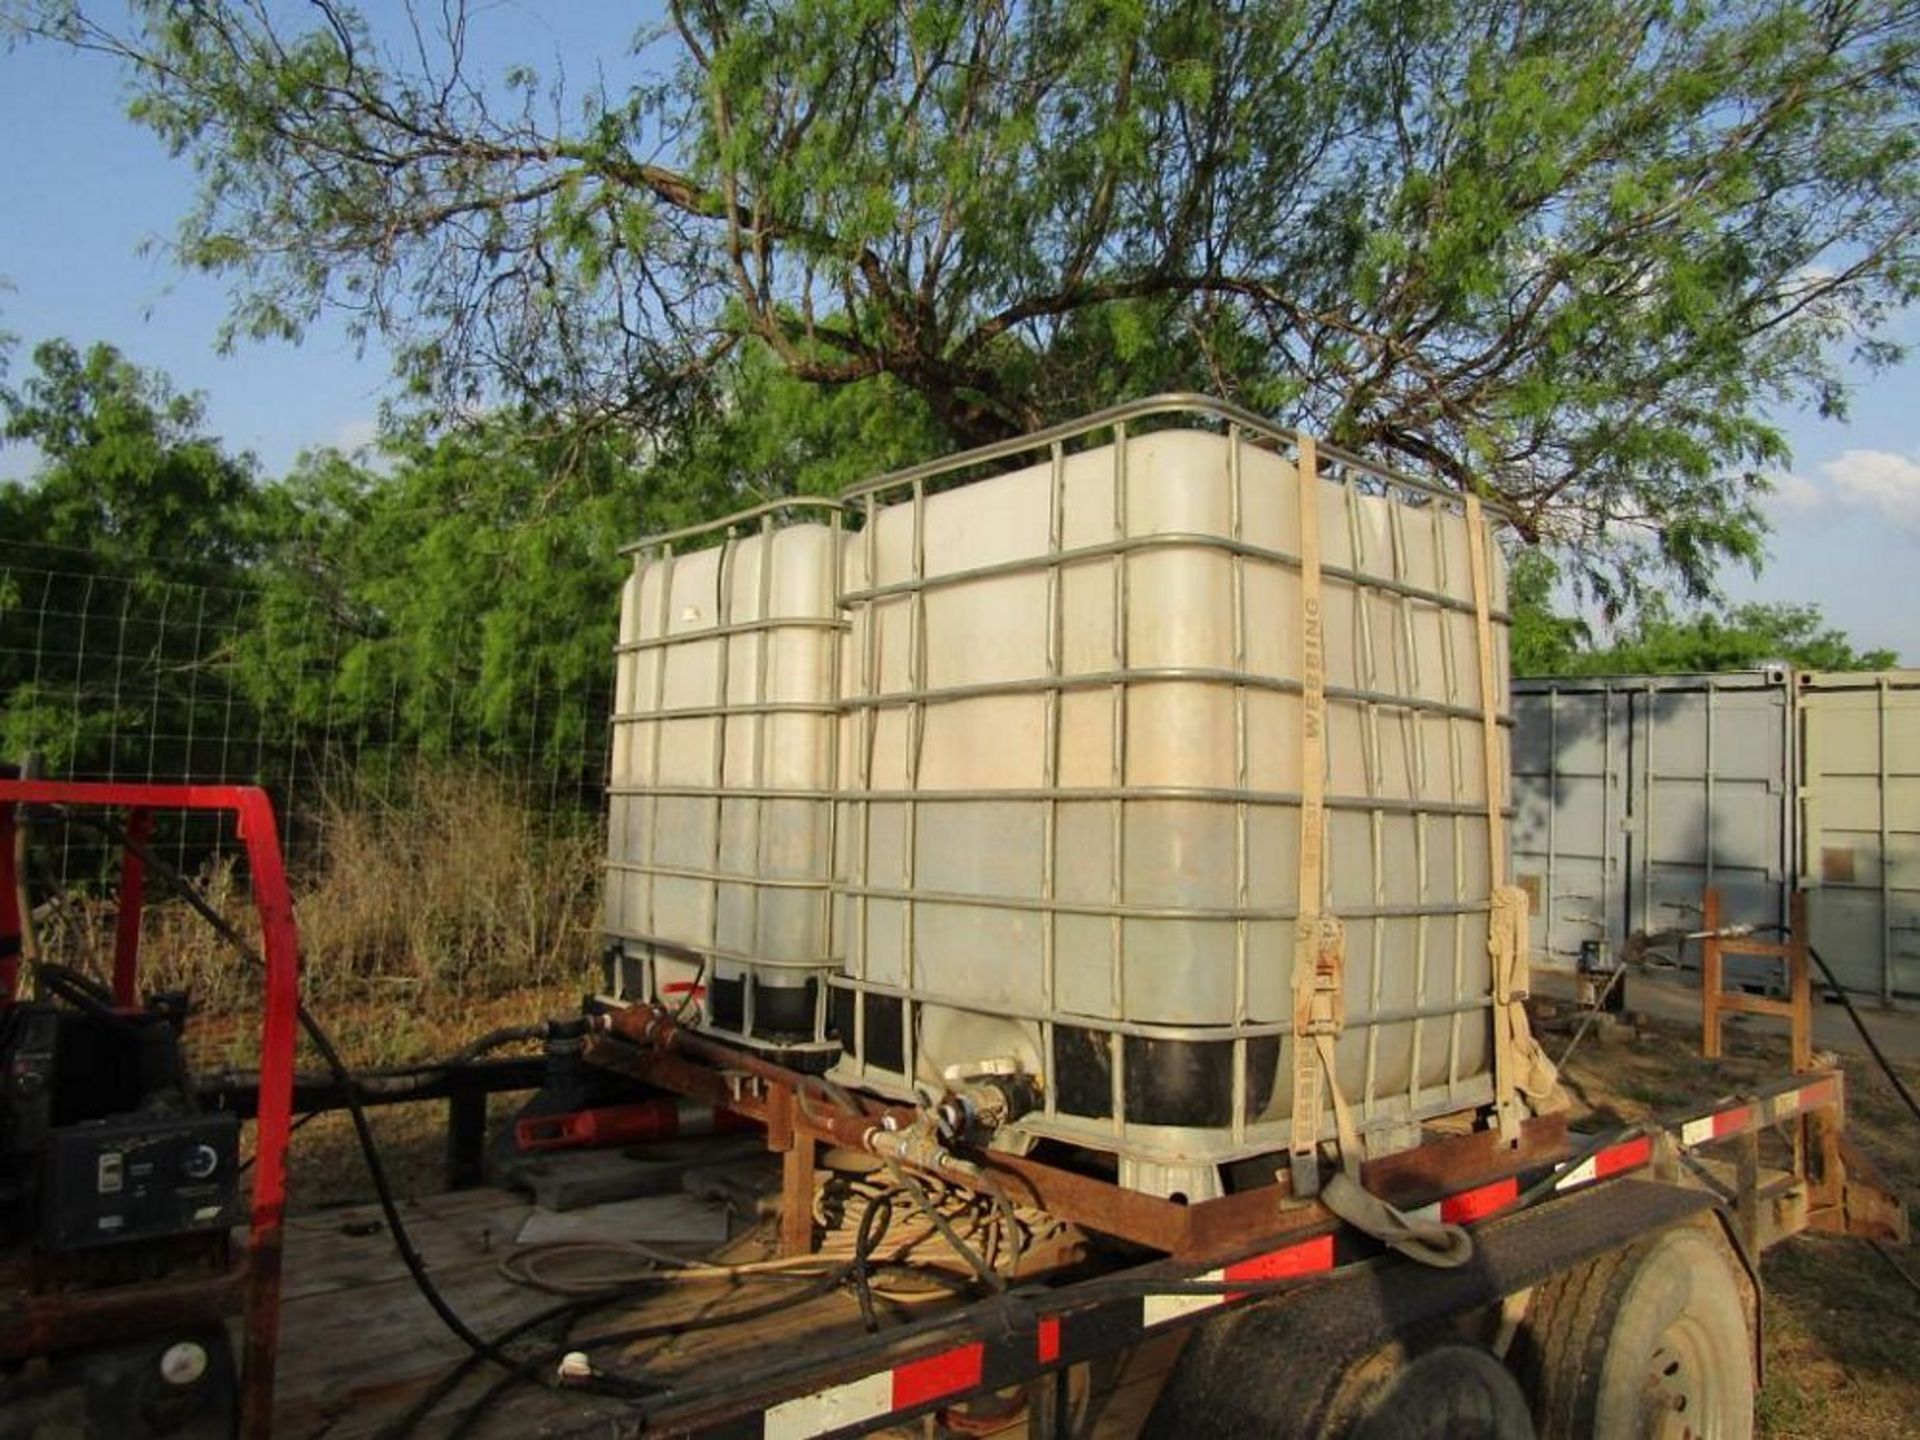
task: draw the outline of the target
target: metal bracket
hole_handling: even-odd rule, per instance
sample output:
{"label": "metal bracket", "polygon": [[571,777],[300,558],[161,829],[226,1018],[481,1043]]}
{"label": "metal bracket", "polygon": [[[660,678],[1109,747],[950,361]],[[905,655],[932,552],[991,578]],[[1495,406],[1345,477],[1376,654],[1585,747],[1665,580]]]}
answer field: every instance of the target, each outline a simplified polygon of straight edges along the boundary
{"label": "metal bracket", "polygon": [[1343,923],[1332,915],[1301,915],[1295,923],[1294,1000],[1294,1068],[1289,1149],[1289,1171],[1294,1197],[1306,1198],[1319,1192],[1318,1141],[1322,1103],[1322,1071],[1326,1087],[1337,1089],[1338,1078],[1323,1066],[1317,1041],[1323,1037],[1338,1037],[1344,1028],[1345,931]]}

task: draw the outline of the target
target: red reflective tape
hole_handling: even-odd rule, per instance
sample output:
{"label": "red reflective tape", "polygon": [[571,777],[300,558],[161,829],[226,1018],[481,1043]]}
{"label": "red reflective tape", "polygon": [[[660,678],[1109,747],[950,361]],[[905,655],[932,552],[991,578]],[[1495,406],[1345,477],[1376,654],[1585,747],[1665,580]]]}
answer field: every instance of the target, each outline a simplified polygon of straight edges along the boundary
{"label": "red reflective tape", "polygon": [[1800,1092],[1800,1107],[1802,1111],[1823,1107],[1835,1103],[1835,1082],[1830,1077],[1805,1087]]}
{"label": "red reflective tape", "polygon": [[1061,1320],[1057,1317],[1042,1318],[1039,1327],[1037,1341],[1037,1353],[1039,1364],[1049,1364],[1059,1360],[1061,1352]]}
{"label": "red reflective tape", "polygon": [[914,1407],[971,1389],[981,1383],[985,1349],[984,1342],[976,1342],[894,1368],[892,1407],[897,1411]]}
{"label": "red reflective tape", "polygon": [[[1223,1280],[1230,1281],[1285,1279],[1330,1270],[1334,1262],[1334,1237],[1329,1234],[1228,1265],[1222,1272]],[[1228,1294],[1226,1300],[1244,1299],[1244,1294]]]}
{"label": "red reflective tape", "polygon": [[1595,1158],[1595,1178],[1602,1178],[1647,1164],[1651,1157],[1651,1137],[1642,1136],[1601,1151]]}
{"label": "red reflective tape", "polygon": [[1446,1223],[1469,1224],[1492,1215],[1517,1200],[1519,1193],[1517,1178],[1509,1178],[1444,1198],[1441,1203],[1441,1219]]}
{"label": "red reflective tape", "polygon": [[1715,1138],[1741,1133],[1750,1127],[1752,1116],[1752,1107],[1743,1105],[1720,1112],[1712,1116],[1712,1133]]}

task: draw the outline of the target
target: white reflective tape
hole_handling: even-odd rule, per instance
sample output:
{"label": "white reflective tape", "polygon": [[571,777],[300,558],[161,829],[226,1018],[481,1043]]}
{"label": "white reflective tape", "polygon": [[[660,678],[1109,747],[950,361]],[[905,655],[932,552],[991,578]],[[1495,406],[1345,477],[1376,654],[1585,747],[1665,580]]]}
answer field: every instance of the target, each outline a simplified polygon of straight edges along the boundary
{"label": "white reflective tape", "polygon": [[1407,1218],[1414,1221],[1438,1224],[1443,1222],[1442,1202],[1437,1201],[1430,1204],[1405,1212]]}
{"label": "white reflective tape", "polygon": [[1680,1136],[1683,1145],[1690,1148],[1708,1141],[1714,1138],[1714,1117],[1708,1116],[1685,1122],[1681,1128]]}
{"label": "white reflective tape", "polygon": [[[1224,1304],[1226,1299],[1225,1294],[1149,1294],[1143,1300],[1143,1326],[1150,1327]],[[1198,1281],[1213,1283],[1223,1282],[1226,1278],[1224,1270],[1214,1270],[1192,1278]]]}
{"label": "white reflective tape", "polygon": [[1776,1096],[1772,1104],[1773,1118],[1780,1119],[1791,1117],[1799,1112],[1802,1094],[1798,1091],[1790,1091]]}
{"label": "white reflective tape", "polygon": [[782,1402],[768,1408],[763,1419],[764,1440],[801,1440],[884,1416],[892,1411],[893,1375],[889,1369],[828,1390]]}
{"label": "white reflective tape", "polygon": [[1597,1179],[1597,1157],[1590,1156],[1555,1181],[1555,1191],[1563,1191]]}

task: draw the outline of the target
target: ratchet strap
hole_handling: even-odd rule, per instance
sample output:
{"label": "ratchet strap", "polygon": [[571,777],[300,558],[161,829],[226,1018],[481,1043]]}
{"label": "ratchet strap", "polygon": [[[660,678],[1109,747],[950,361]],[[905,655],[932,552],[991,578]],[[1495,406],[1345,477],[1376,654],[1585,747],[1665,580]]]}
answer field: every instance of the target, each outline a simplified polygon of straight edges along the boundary
{"label": "ratchet strap", "polygon": [[[1294,936],[1293,1003],[1293,1080],[1288,1173],[1295,1200],[1317,1196],[1341,1220],[1422,1264],[1446,1267],[1461,1265],[1474,1253],[1471,1238],[1459,1226],[1413,1219],[1365,1190],[1361,1182],[1362,1149],[1358,1129],[1338,1079],[1336,1043],[1344,1028],[1345,929],[1338,917],[1323,912],[1326,869],[1326,649],[1319,514],[1320,491],[1315,441],[1305,434],[1299,437],[1297,470],[1301,591],[1302,757],[1297,921]],[[1323,1086],[1333,1108],[1341,1169],[1322,1187],[1317,1162]]]}
{"label": "ratchet strap", "polygon": [[1299,437],[1296,471],[1301,589],[1301,791],[1298,857],[1298,914],[1294,933],[1292,1114],[1289,1132],[1289,1167],[1293,1196],[1307,1198],[1319,1190],[1318,1150],[1323,1078],[1332,1095],[1344,1163],[1358,1167],[1358,1141],[1336,1075],[1335,1042],[1344,1025],[1344,932],[1338,918],[1322,914],[1325,864],[1325,778],[1326,762],[1325,633],[1320,551],[1319,490],[1316,441],[1304,434]]}
{"label": "ratchet strap", "polygon": [[1464,503],[1476,627],[1489,876],[1488,948],[1491,970],[1495,1114],[1503,1141],[1516,1144],[1527,1108],[1518,1097],[1525,1093],[1536,1112],[1566,1104],[1559,1091],[1557,1072],[1534,1037],[1524,1008],[1529,990],[1529,904],[1525,890],[1507,883],[1504,819],[1506,766],[1499,731],[1499,696],[1491,610],[1491,571],[1487,532],[1480,498],[1468,491]]}
{"label": "ratchet strap", "polygon": [[1343,1170],[1329,1178],[1319,1199],[1339,1219],[1413,1260],[1435,1268],[1455,1268],[1466,1263],[1474,1253],[1472,1237],[1458,1224],[1409,1216],[1364,1189],[1349,1171]]}

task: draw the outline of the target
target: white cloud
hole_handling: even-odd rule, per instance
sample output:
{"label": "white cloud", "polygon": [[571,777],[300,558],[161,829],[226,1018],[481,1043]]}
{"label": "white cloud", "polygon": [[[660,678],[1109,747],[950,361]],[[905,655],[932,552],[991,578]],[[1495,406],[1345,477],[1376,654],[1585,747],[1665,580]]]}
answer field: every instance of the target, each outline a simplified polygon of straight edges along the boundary
{"label": "white cloud", "polygon": [[1798,515],[1811,513],[1819,509],[1826,498],[1826,489],[1815,481],[1793,473],[1784,473],[1768,477],[1774,489],[1769,501],[1772,509]]}
{"label": "white cloud", "polygon": [[379,436],[379,425],[377,419],[370,417],[356,417],[343,422],[337,427],[326,443],[346,455],[351,456],[373,444]]}
{"label": "white cloud", "polygon": [[1812,518],[1843,511],[1868,514],[1902,528],[1920,531],[1920,457],[1884,450],[1852,449],[1817,466],[1817,479],[1793,473],[1771,477],[1775,489],[1771,504],[1776,511],[1796,517]]}
{"label": "white cloud", "polygon": [[1879,450],[1850,450],[1819,467],[1825,479],[1842,501],[1855,507],[1871,510],[1902,526],[1920,528],[1920,458]]}

